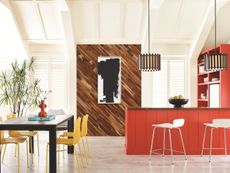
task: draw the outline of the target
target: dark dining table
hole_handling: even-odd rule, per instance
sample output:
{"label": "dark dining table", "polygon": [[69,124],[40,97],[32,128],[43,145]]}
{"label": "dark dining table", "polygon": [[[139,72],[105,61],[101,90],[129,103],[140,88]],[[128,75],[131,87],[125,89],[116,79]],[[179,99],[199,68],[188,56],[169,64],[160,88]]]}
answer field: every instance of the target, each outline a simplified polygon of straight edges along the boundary
{"label": "dark dining table", "polygon": [[[12,120],[0,122],[0,130],[27,130],[34,131],[32,130],[41,131],[49,131],[49,172],[52,173],[56,173],[57,168],[56,161],[56,136],[57,126],[61,124],[66,121],[68,121],[68,131],[72,133],[74,126],[74,116],[72,115],[56,115],[54,120],[48,121],[28,121],[28,116],[25,116],[17,118]],[[72,146],[68,146],[68,153],[73,153],[74,151],[73,147]],[[1,161],[0,163],[0,173],[1,173]]]}

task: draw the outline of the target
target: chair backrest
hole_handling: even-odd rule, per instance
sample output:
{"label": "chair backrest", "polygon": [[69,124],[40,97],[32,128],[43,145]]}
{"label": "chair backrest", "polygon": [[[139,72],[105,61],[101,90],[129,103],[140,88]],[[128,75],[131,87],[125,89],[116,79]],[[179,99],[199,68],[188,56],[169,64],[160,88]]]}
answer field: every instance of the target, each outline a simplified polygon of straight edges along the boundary
{"label": "chair backrest", "polygon": [[[4,131],[2,130],[0,130],[0,142],[1,142],[3,138],[4,140]],[[3,120],[1,116],[0,118],[0,122],[4,121]]]}
{"label": "chair backrest", "polygon": [[7,120],[11,120],[16,118],[16,114],[10,114],[6,116],[7,118]]}
{"label": "chair backrest", "polygon": [[49,115],[66,115],[66,111],[65,113],[64,109],[49,109],[48,112]]}
{"label": "chair backrest", "polygon": [[213,125],[214,127],[225,128],[230,128],[230,119],[213,119]]}
{"label": "chair backrest", "polygon": [[88,119],[89,115],[87,113],[84,117],[83,115],[82,123],[81,136],[86,136],[88,131]]}
{"label": "chair backrest", "polygon": [[[16,114],[10,114],[6,116],[7,118],[7,120],[12,120],[16,118],[17,118]],[[9,136],[17,136],[18,132],[13,130],[9,130],[8,132]]]}
{"label": "chair backrest", "polygon": [[176,119],[174,120],[173,121],[173,127],[178,128],[178,127],[182,127],[184,124],[185,120],[183,119]]}
{"label": "chair backrest", "polygon": [[81,133],[80,135],[81,131],[80,133],[81,126],[80,128],[81,122],[81,118],[79,117],[75,120],[74,125],[74,135],[73,140],[74,138],[74,143],[75,143],[80,141]]}

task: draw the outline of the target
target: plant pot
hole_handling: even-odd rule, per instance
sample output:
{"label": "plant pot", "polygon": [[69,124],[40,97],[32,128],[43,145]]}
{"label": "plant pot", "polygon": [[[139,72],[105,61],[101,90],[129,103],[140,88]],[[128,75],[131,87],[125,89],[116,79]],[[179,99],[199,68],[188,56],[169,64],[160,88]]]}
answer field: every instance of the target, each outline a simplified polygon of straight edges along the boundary
{"label": "plant pot", "polygon": [[48,106],[46,105],[44,100],[41,100],[41,102],[39,106],[41,110],[38,115],[38,116],[42,118],[43,116],[43,118],[48,116],[47,111],[46,113],[45,108]]}

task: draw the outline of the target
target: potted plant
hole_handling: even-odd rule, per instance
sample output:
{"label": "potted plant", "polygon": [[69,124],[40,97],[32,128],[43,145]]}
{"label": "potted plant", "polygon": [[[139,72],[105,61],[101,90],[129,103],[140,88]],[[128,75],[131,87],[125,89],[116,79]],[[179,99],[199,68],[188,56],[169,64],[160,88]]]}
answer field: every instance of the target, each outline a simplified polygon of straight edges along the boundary
{"label": "potted plant", "polygon": [[31,76],[34,69],[33,68],[35,61],[34,57],[29,60],[25,60],[21,63],[19,63],[16,59],[15,61],[11,63],[11,69],[0,72],[0,104],[2,104],[6,105],[10,107],[11,113],[15,114],[19,117],[25,115],[27,111],[27,109],[33,106],[38,106],[39,104],[39,97],[41,92],[41,88],[39,86],[40,80],[38,79],[31,80]]}

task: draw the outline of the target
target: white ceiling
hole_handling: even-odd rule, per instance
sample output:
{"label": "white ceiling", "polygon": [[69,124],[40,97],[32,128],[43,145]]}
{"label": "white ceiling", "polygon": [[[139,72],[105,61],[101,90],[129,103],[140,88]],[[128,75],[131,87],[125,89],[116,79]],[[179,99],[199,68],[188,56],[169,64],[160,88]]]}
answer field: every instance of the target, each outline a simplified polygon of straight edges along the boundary
{"label": "white ceiling", "polygon": [[[230,3],[228,3],[222,8],[218,11],[218,15],[216,20],[217,24],[216,33],[217,31],[217,35],[216,42],[217,40],[217,45],[220,44],[225,43],[230,43],[230,24],[229,20],[230,12]],[[215,33],[214,32],[214,23],[207,39],[205,44],[204,45],[203,49],[208,49],[206,48],[214,47],[215,46],[214,37]],[[214,17],[214,11],[213,13],[213,19]]]}
{"label": "white ceiling", "polygon": [[63,33],[63,29],[61,20],[60,16],[60,12],[58,9],[55,1],[47,1],[25,0],[12,0],[11,2],[14,14],[17,20],[24,40],[63,40],[64,38]]}
{"label": "white ceiling", "polygon": [[[73,35],[75,43],[81,43],[90,44],[95,43],[99,44],[106,43],[117,43],[121,44],[128,43],[144,43],[146,37],[147,23],[147,10],[146,6],[147,0],[61,0],[8,0],[10,3],[15,17],[23,40],[29,42],[64,42],[65,38],[63,22],[64,19],[61,16],[61,12],[60,3],[66,3],[69,7],[73,30]],[[214,0],[151,0],[151,40],[152,44],[167,45],[175,44],[188,45],[192,44],[197,37],[197,35],[201,29],[202,24],[209,8],[210,4]],[[230,24],[225,16],[230,16],[230,2],[222,8],[217,18],[225,18],[219,23],[221,30],[218,36],[221,41],[228,42],[230,38],[225,36],[230,34]],[[211,30],[205,46],[209,46],[213,32]]]}
{"label": "white ceiling", "polygon": [[153,21],[152,23],[152,27],[154,31],[152,35],[153,35],[153,39],[164,40],[176,40],[187,41],[191,41],[196,38],[195,37],[197,30],[201,24],[208,6],[209,4],[209,0],[198,1],[190,0],[165,0],[161,7],[152,14]]}

